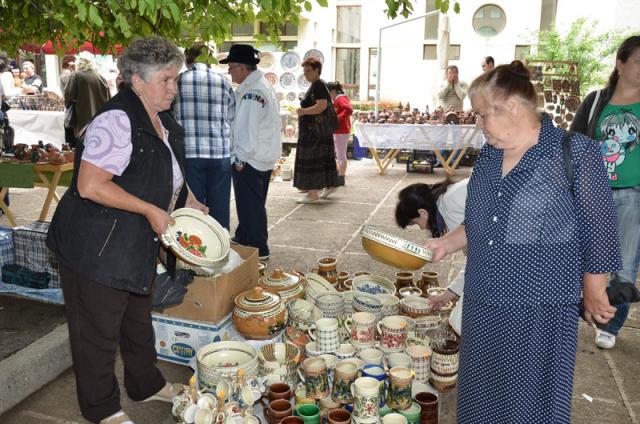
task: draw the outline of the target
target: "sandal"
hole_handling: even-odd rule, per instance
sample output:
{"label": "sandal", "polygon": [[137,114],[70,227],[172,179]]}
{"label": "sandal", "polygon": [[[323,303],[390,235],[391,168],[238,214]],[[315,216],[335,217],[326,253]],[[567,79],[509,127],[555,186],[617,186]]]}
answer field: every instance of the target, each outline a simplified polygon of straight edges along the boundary
{"label": "sandal", "polygon": [[332,188],[327,188],[323,190],[323,191],[319,196],[319,198],[326,199],[336,191],[337,191],[337,187],[330,187]]}
{"label": "sandal", "polygon": [[116,413],[100,421],[99,424],[136,424],[121,410]]}
{"label": "sandal", "polygon": [[296,200],[297,203],[302,204],[308,204],[316,202],[321,199],[319,198],[321,197],[314,198],[307,196],[301,198]]}

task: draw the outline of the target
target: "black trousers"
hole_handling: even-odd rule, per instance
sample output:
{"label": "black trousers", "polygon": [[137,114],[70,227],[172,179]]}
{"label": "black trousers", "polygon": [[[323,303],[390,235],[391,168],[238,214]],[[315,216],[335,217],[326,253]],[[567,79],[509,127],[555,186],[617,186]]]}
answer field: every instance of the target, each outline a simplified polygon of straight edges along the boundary
{"label": "black trousers", "polygon": [[234,166],[232,173],[236,207],[239,223],[235,233],[235,238],[238,243],[245,245],[254,247],[259,249],[259,256],[264,256],[269,255],[266,204],[266,202],[271,175],[271,171],[260,171],[246,163],[241,171],[237,171]]}
{"label": "black trousers", "polygon": [[157,359],[151,317],[152,299],[150,295],[139,295],[105,286],[85,278],[61,264],[60,273],[65,301],[73,363],[76,379],[78,401],[82,415],[89,421],[96,423],[120,410],[120,393],[117,379],[115,375],[115,360],[118,344],[124,365],[124,383],[128,396],[135,401],[141,401],[151,396],[163,388],[166,382],[155,364]]}

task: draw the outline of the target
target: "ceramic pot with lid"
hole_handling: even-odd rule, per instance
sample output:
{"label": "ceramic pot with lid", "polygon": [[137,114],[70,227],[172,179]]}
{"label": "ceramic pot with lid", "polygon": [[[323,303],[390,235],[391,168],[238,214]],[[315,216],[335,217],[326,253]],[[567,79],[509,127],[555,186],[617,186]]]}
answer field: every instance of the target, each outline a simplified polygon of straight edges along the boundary
{"label": "ceramic pot with lid", "polygon": [[260,278],[258,282],[258,285],[269,291],[277,293],[285,303],[291,299],[298,299],[304,297],[304,288],[302,284],[303,278],[296,273],[286,273],[283,268],[277,267],[273,272]]}
{"label": "ceramic pot with lid", "polygon": [[240,293],[234,300],[235,306],[232,316],[232,320],[238,332],[249,339],[270,339],[279,331],[285,327],[287,318],[287,312],[284,304],[280,296],[276,293],[266,290],[261,287],[256,287],[251,290]]}

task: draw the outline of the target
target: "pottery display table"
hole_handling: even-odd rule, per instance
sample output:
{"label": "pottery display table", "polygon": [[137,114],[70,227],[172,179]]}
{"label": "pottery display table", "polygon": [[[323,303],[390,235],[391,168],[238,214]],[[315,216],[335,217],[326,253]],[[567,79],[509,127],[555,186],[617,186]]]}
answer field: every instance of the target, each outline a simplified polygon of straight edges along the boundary
{"label": "pottery display table", "polygon": [[50,143],[60,148],[65,141],[64,128],[64,112],[60,111],[43,111],[29,110],[9,109],[8,114],[10,125],[14,128],[15,132],[14,144],[22,143],[30,145],[37,144],[40,139],[45,144]]}
{"label": "pottery display table", "polygon": [[15,217],[4,200],[9,188],[26,188],[43,187],[47,188],[47,195],[40,214],[38,220],[45,221],[50,206],[53,199],[60,202],[60,198],[56,192],[57,186],[68,186],[70,183],[74,167],[73,163],[59,165],[7,162],[0,162],[0,207],[7,217],[12,227],[16,225]]}
{"label": "pottery display table", "polygon": [[[401,149],[420,150],[428,150],[433,151],[446,173],[452,176],[468,147],[481,148],[484,142],[482,133],[476,125],[440,125],[418,124],[372,124],[355,122],[355,133],[361,145],[369,149],[378,167],[378,173],[382,175],[391,162],[397,155]],[[377,149],[388,149],[386,155],[381,159],[378,153]],[[447,158],[443,157],[442,150],[451,150]]]}

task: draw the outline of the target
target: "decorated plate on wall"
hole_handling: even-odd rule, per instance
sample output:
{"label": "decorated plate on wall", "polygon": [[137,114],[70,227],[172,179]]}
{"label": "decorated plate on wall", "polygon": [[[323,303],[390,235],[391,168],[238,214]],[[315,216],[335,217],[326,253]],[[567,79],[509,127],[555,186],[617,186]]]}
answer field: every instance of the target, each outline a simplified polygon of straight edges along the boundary
{"label": "decorated plate on wall", "polygon": [[287,70],[292,70],[296,68],[300,65],[301,61],[300,62],[300,57],[297,53],[293,51],[289,51],[282,55],[280,63],[283,69],[289,71]]}
{"label": "decorated plate on wall", "polygon": [[304,60],[311,56],[317,56],[321,63],[325,62],[324,61],[324,57],[321,51],[316,49],[310,49],[304,54],[303,59]]}
{"label": "decorated plate on wall", "polygon": [[272,67],[275,61],[275,59],[272,53],[267,51],[268,52],[262,52],[260,55],[260,61],[257,66],[264,69],[268,69]]}
{"label": "decorated plate on wall", "polygon": [[289,102],[295,102],[296,100],[296,96],[295,92],[288,92],[286,95],[286,100]]}
{"label": "decorated plate on wall", "polygon": [[302,74],[298,76],[297,83],[299,88],[303,90],[305,90],[309,88],[311,84],[305,77],[304,74]]}
{"label": "decorated plate on wall", "polygon": [[280,85],[285,89],[291,89],[295,86],[296,80],[295,75],[289,72],[286,72],[280,76]]}
{"label": "decorated plate on wall", "polygon": [[575,112],[578,108],[580,104],[580,102],[579,97],[571,95],[573,96],[568,96],[565,101],[565,105],[567,109],[571,112]]}
{"label": "decorated plate on wall", "polygon": [[265,74],[265,78],[274,86],[276,86],[278,81],[278,78],[276,74],[272,72],[269,72]]}

